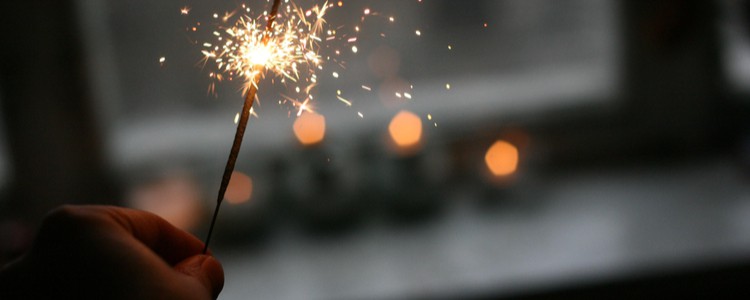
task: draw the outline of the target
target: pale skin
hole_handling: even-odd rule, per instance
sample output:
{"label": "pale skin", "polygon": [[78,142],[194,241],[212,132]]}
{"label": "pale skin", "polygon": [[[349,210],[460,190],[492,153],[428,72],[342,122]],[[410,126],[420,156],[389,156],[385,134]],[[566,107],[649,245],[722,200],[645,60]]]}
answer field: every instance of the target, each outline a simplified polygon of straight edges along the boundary
{"label": "pale skin", "polygon": [[0,270],[0,299],[216,299],[224,284],[223,269],[219,262],[210,255],[202,255],[203,242],[188,233],[178,229],[154,214],[130,209],[104,206],[65,206],[55,210],[45,218],[31,249],[24,256]]}

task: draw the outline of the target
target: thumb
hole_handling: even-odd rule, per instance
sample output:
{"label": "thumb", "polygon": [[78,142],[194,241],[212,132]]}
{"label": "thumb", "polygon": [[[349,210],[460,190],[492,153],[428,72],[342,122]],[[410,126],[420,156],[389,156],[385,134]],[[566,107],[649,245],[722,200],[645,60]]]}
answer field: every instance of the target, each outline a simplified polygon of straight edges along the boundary
{"label": "thumb", "polygon": [[224,283],[224,274],[222,266],[216,259],[211,256],[205,255],[195,255],[182,261],[175,266],[175,270],[188,276],[196,279],[210,292],[214,299],[217,298],[223,287]]}

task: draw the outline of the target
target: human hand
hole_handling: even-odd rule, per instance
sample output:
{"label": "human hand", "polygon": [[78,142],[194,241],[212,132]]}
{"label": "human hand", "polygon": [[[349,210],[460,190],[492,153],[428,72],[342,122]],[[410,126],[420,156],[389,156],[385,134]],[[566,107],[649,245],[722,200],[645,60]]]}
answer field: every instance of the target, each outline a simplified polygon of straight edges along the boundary
{"label": "human hand", "polygon": [[100,206],[65,206],[55,210],[46,217],[30,251],[20,259],[0,271],[0,299],[180,299],[211,299],[217,297],[224,284],[223,270],[219,262],[210,256],[200,254],[204,244],[193,236],[173,226],[161,218],[151,213],[124,208]]}

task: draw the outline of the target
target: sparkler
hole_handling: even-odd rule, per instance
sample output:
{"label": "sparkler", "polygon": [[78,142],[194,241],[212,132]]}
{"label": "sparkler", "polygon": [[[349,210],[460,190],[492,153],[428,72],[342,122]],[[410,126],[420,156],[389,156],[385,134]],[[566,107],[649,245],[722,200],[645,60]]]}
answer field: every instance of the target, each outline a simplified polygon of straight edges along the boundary
{"label": "sparkler", "polygon": [[[333,28],[328,26],[325,17],[327,10],[344,5],[342,0],[334,4],[327,1],[320,5],[315,5],[308,9],[303,9],[291,1],[284,1],[283,7],[280,0],[274,0],[270,12],[257,17],[252,16],[250,8],[243,4],[241,9],[224,15],[214,14],[212,18],[223,21],[216,31],[212,31],[215,41],[203,43],[204,63],[212,63],[217,68],[208,75],[215,81],[209,87],[210,92],[214,90],[215,83],[225,80],[242,79],[245,97],[242,110],[236,119],[237,129],[228,160],[223,175],[212,219],[210,225],[203,252],[207,251],[218,213],[233,171],[249,119],[261,79],[268,76],[285,85],[295,85],[296,97],[283,96],[285,102],[290,103],[297,108],[296,116],[300,116],[304,112],[312,112],[313,91],[317,84],[317,72],[324,70],[323,63],[329,62],[344,69],[344,63],[339,60],[342,50],[351,46],[351,53],[357,54],[357,35],[367,16],[380,16],[366,8],[359,22],[350,33],[342,26]],[[351,108],[352,103],[338,90],[335,98]],[[332,54],[324,56],[320,54],[321,50],[330,50]],[[335,78],[339,78],[340,73],[335,71],[330,74]],[[185,15],[190,8],[182,8],[181,12]],[[370,87],[362,85],[363,90],[371,91]],[[333,41],[340,41],[344,44],[334,44]],[[390,16],[389,21],[394,23],[394,18]],[[360,118],[364,117],[361,112],[357,112]],[[196,27],[192,27],[192,31],[197,31]],[[228,22],[237,19],[234,23]]]}
{"label": "sparkler", "polygon": [[[203,254],[207,252],[209,244],[221,204],[231,177],[244,136],[251,109],[254,103],[258,89],[258,85],[265,67],[265,62],[255,60],[263,50],[256,50],[257,52],[251,52],[239,51],[238,53],[245,57],[236,57],[235,66],[242,72],[247,72],[246,68],[250,68],[253,70],[247,76],[249,80],[242,110],[233,142],[223,175],[212,219],[204,245]],[[261,34],[260,45],[256,43],[249,45],[239,45],[234,47],[242,47],[246,50],[255,50],[255,48],[268,50],[269,42],[272,36],[274,28],[274,22],[276,18],[280,4],[280,0],[274,0],[273,6],[269,15],[265,31]],[[250,34],[250,41],[257,37],[257,32]],[[242,59],[249,59],[250,64]],[[237,34],[243,35],[241,31]],[[240,40],[246,38],[241,36]],[[266,55],[265,59],[269,59]]]}

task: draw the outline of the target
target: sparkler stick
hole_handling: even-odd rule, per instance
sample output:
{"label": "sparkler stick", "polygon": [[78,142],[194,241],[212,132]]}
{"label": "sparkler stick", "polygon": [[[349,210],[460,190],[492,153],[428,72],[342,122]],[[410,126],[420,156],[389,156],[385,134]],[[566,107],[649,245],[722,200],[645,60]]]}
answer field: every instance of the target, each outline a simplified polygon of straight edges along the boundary
{"label": "sparkler stick", "polygon": [[[221,204],[222,203],[230,180],[232,175],[245,133],[250,114],[250,110],[254,103],[258,88],[257,86],[261,78],[264,66],[255,66],[255,74],[251,79],[252,83],[248,84],[248,88],[235,135],[228,159],[224,171],[212,219],[204,245],[203,254],[207,252],[209,244]],[[278,11],[281,0],[274,0],[273,6],[269,15],[265,33],[262,41],[264,45],[267,44],[273,31],[273,27]]]}

